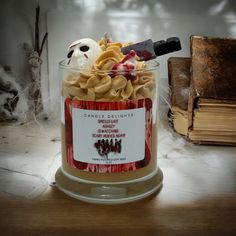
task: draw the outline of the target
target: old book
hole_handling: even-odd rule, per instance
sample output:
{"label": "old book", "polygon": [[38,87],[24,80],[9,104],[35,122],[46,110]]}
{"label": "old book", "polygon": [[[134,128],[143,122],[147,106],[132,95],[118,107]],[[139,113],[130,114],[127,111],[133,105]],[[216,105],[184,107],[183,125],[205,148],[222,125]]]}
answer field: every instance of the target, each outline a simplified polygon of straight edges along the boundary
{"label": "old book", "polygon": [[236,39],[218,38],[211,38],[199,36],[192,36],[190,40],[191,48],[191,87],[188,105],[188,136],[192,141],[201,143],[202,142],[222,144],[236,144],[236,65]]}
{"label": "old book", "polygon": [[193,113],[193,123],[191,129],[189,129],[188,134],[189,139],[194,142],[201,143],[212,143],[219,144],[236,145],[236,102],[227,100],[207,99],[199,98]]}
{"label": "old book", "polygon": [[[191,48],[190,46],[191,54],[191,94],[189,102],[189,113],[193,112],[194,104],[196,104],[196,100],[199,98],[205,98],[229,101],[236,101],[236,65],[235,67],[236,59],[236,39],[212,38],[205,37],[199,36],[192,36],[190,39]],[[192,119],[189,119],[189,127],[192,123]]]}
{"label": "old book", "polygon": [[236,39],[210,38],[198,36],[191,36],[191,58],[170,58],[168,62],[169,82],[171,90],[171,102],[172,108],[173,126],[176,132],[186,136],[190,140],[195,143],[229,145],[236,145],[236,57]]}
{"label": "old book", "polygon": [[188,129],[188,101],[189,97],[190,75],[190,58],[178,57],[172,57],[168,59],[168,72],[169,84],[171,92],[171,98],[170,96],[171,106],[171,113],[173,126],[176,132],[177,132],[183,135],[187,135]]}

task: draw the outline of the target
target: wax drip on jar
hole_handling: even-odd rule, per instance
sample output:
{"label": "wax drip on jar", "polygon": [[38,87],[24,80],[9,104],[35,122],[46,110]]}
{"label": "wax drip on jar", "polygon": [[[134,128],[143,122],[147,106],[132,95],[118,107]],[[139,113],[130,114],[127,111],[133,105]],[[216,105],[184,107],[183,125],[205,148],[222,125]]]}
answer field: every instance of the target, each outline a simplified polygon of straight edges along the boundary
{"label": "wax drip on jar", "polygon": [[128,81],[129,80],[135,80],[136,78],[135,71],[136,67],[136,63],[135,59],[136,53],[134,50],[131,50],[122,60],[114,65],[112,69],[112,77],[116,76],[117,75],[122,75],[126,77]]}

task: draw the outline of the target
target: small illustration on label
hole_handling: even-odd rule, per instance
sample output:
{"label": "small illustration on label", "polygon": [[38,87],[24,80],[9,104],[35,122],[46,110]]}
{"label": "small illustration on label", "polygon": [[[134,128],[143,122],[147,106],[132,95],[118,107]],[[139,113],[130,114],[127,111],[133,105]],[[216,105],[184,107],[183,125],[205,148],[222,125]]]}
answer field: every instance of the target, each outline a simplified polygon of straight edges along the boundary
{"label": "small illustration on label", "polygon": [[143,99],[132,101],[106,102],[88,101],[73,100],[69,98],[65,98],[65,140],[67,161],[69,165],[80,170],[92,172],[103,173],[121,172],[132,171],[146,166],[151,161],[152,109],[152,101],[149,99]]}
{"label": "small illustration on label", "polygon": [[94,143],[94,147],[95,147],[97,151],[100,156],[108,158],[108,154],[112,152],[115,153],[121,153],[122,146],[122,142],[121,138],[120,140],[115,139],[114,143],[113,140],[114,139],[107,140],[109,139],[104,140],[103,138],[102,140],[98,140],[98,141]]}

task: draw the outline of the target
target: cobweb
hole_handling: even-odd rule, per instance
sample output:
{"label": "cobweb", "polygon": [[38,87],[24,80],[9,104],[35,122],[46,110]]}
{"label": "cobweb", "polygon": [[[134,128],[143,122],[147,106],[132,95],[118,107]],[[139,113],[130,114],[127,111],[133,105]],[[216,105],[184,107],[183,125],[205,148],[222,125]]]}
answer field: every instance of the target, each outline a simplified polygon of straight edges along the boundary
{"label": "cobweb", "polygon": [[[59,110],[51,112],[43,110],[36,114],[33,105],[34,101],[30,97],[30,91],[32,87],[34,87],[33,83],[27,83],[23,88],[17,81],[17,80],[10,71],[5,69],[4,67],[0,65],[0,125],[10,125],[14,126],[34,123],[39,126],[43,128],[46,121],[47,125],[50,122],[54,124],[59,122]],[[49,98],[47,99],[44,98],[44,102],[48,102]]]}

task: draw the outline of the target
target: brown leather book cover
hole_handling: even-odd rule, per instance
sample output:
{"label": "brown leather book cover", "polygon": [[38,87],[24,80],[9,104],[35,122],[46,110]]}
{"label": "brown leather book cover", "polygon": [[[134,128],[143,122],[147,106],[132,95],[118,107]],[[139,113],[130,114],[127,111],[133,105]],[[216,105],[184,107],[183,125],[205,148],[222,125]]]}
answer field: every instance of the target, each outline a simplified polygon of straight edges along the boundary
{"label": "brown leather book cover", "polygon": [[171,91],[171,102],[172,106],[174,106],[178,107],[183,110],[187,110],[188,108],[189,91],[190,81],[190,58],[182,57],[172,57],[168,59],[168,75],[169,83]]}
{"label": "brown leather book cover", "polygon": [[171,111],[169,111],[168,115],[170,122],[172,125],[174,130],[178,133],[186,136],[188,132],[188,103],[189,97],[190,75],[190,58],[180,57],[172,57],[168,59],[168,74],[170,89]]}
{"label": "brown leather book cover", "polygon": [[212,38],[200,36],[191,36],[190,39],[191,63],[191,88],[188,111],[189,109],[189,128],[192,124],[192,116],[193,110],[198,98],[205,98],[221,100],[236,100],[236,39],[222,38]]}

